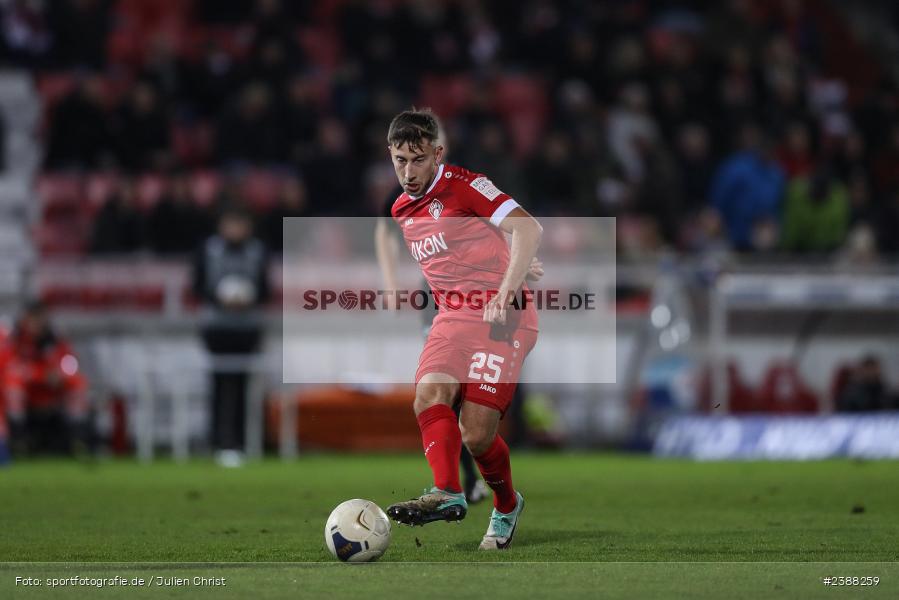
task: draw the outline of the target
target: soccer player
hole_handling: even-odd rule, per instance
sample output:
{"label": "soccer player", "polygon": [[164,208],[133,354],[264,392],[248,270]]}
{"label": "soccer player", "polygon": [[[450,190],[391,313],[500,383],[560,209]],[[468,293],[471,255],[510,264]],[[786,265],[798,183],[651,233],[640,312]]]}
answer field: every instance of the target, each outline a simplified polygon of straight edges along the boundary
{"label": "soccer player", "polygon": [[[387,292],[395,292],[398,288],[395,274],[398,249],[398,242],[394,230],[399,234],[399,230],[392,221],[392,207],[398,195],[403,191],[398,185],[396,190],[387,198],[381,214],[376,221],[375,238],[376,255]],[[486,499],[489,492],[487,487],[478,475],[473,458],[467,448],[463,445],[461,450],[460,463],[466,500],[470,504],[476,504]],[[426,336],[430,330],[433,320],[437,313],[435,306],[426,311],[421,312]],[[444,147],[444,161],[447,153],[447,144],[443,134],[444,130],[440,120],[435,116],[438,129],[438,137],[436,144]],[[458,402],[453,408],[458,418],[461,406]]]}
{"label": "soccer player", "polygon": [[[525,503],[522,495],[514,489],[508,447],[497,432],[499,422],[510,404],[523,361],[537,340],[537,316],[532,303],[520,302],[529,271],[539,276],[543,270],[534,261],[543,231],[539,223],[512,198],[498,190],[486,176],[442,162],[444,147],[438,143],[438,125],[430,111],[412,110],[397,114],[388,129],[388,146],[397,177],[404,190],[393,205],[392,214],[434,294],[439,310],[419,359],[414,407],[421,432],[425,456],[433,473],[434,486],[418,498],[388,506],[388,514],[396,521],[412,525],[464,519],[468,506],[459,482],[459,456],[462,442],[470,450],[486,482],[494,492],[494,510],[479,548],[489,550],[509,548]],[[458,421],[451,407],[459,400],[463,403]],[[464,298],[461,304],[452,305],[451,298]]]}

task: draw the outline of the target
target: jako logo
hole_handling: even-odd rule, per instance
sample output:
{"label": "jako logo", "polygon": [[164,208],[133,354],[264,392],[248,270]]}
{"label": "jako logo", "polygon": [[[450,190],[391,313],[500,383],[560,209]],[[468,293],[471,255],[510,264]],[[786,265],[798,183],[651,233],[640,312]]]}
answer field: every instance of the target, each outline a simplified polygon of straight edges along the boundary
{"label": "jako logo", "polygon": [[426,457],[427,455],[430,450],[436,443],[435,441],[431,441],[425,450],[424,453]]}
{"label": "jako logo", "polygon": [[479,390],[482,390],[487,391],[494,394],[496,393],[496,388],[483,383],[481,384],[480,385]]}
{"label": "jako logo", "polygon": [[422,240],[416,241],[412,241],[410,245],[410,250],[413,257],[416,261],[420,262],[424,259],[442,251],[449,249],[444,237],[444,231],[438,234],[434,234]]}

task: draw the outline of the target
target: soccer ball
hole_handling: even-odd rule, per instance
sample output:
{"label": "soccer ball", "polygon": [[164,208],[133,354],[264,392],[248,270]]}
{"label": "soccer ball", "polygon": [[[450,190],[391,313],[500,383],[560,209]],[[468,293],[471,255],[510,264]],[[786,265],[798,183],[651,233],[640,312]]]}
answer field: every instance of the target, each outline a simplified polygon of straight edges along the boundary
{"label": "soccer ball", "polygon": [[354,563],[374,561],[381,557],[387,549],[390,541],[390,523],[385,513],[373,502],[361,499],[352,499],[339,504],[330,514],[325,527],[325,541],[330,552],[341,561]]}
{"label": "soccer ball", "polygon": [[220,280],[216,288],[216,294],[219,301],[225,305],[250,306],[256,299],[256,290],[254,284],[246,277],[239,275],[227,275]]}

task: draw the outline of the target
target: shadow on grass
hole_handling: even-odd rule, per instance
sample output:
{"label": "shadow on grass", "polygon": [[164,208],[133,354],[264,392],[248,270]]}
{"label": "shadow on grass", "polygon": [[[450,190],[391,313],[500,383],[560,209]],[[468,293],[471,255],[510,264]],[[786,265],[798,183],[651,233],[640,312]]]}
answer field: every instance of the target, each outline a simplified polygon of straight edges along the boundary
{"label": "shadow on grass", "polygon": [[[562,544],[569,544],[574,541],[579,542],[587,542],[595,544],[600,544],[609,539],[610,533],[597,530],[554,530],[548,529],[524,530],[517,533],[514,540],[513,547],[519,545],[531,547],[548,546],[556,546]],[[473,544],[469,541],[454,544],[451,548],[462,551],[471,550]]]}

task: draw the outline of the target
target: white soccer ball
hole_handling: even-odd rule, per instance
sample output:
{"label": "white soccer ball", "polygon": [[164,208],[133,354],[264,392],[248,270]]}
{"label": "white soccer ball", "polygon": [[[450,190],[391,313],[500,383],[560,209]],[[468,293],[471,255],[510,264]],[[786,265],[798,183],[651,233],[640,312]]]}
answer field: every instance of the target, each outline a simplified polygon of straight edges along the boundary
{"label": "white soccer ball", "polygon": [[334,556],[341,561],[354,563],[375,561],[387,551],[391,536],[389,519],[382,509],[373,502],[361,499],[351,499],[340,504],[330,514],[325,527],[325,539],[327,547]]}
{"label": "white soccer ball", "polygon": [[226,306],[230,305],[247,306],[251,305],[256,299],[256,290],[252,281],[241,275],[231,274],[233,275],[227,275],[220,280],[216,288],[216,294],[219,301]]}

